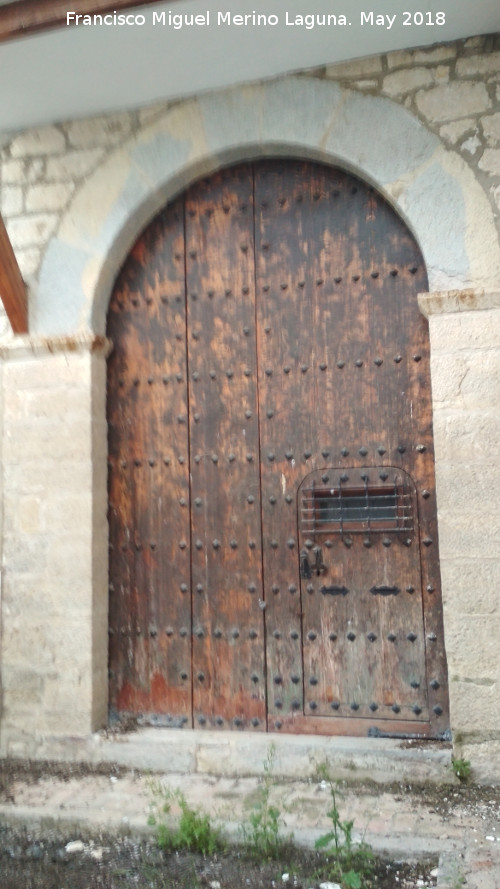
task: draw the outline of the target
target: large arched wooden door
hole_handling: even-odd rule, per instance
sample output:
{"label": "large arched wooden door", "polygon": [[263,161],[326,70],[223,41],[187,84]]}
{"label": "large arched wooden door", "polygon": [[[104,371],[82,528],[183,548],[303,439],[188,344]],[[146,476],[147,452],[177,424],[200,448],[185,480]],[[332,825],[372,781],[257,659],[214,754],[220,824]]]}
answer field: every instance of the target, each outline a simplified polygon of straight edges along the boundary
{"label": "large arched wooden door", "polygon": [[427,324],[417,308],[416,292],[426,289],[426,272],[418,246],[392,208],[365,183],[339,170],[305,162],[273,160],[229,168],[195,185],[159,214],[137,241],[117,279],[109,309],[108,334],[115,346],[108,367],[110,573],[110,695],[112,711],[167,725],[352,734],[383,733],[440,736],[448,729],[447,691],[438,560]]}

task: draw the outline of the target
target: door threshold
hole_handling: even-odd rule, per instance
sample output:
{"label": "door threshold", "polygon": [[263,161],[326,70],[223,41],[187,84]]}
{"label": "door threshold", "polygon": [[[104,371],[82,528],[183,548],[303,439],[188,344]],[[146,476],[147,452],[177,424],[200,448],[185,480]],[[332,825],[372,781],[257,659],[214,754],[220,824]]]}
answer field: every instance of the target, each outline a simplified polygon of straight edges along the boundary
{"label": "door threshold", "polygon": [[142,727],[135,730],[118,733],[104,730],[84,739],[47,738],[38,748],[35,758],[68,761],[85,761],[93,764],[114,763],[128,768],[162,773],[195,774],[218,777],[260,777],[265,774],[264,765],[271,749],[275,752],[274,776],[286,779],[304,780],[317,779],[322,765],[326,764],[332,778],[355,781],[427,783],[454,783],[451,767],[452,746],[448,742],[376,737],[334,737],[307,735],[279,735],[249,732],[213,732],[162,728]]}

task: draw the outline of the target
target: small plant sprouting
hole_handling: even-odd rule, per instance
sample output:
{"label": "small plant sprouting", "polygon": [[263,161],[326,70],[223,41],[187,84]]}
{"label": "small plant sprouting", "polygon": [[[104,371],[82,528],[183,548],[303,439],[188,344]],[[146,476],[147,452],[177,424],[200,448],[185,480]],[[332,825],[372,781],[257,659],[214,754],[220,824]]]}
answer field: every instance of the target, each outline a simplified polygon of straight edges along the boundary
{"label": "small plant sprouting", "polygon": [[259,791],[259,798],[249,815],[247,821],[241,827],[241,834],[244,842],[253,857],[271,860],[279,857],[287,843],[293,839],[291,835],[284,840],[280,835],[280,827],[282,819],[282,814],[279,808],[271,804],[270,797],[273,784],[273,772],[275,764],[276,752],[275,744],[271,744],[266,759],[263,764],[264,770],[264,776]]}
{"label": "small plant sprouting", "polygon": [[463,758],[456,758],[452,757],[451,766],[453,773],[458,777],[461,782],[466,783],[470,777],[471,773],[471,765],[470,761]]}
{"label": "small plant sprouting", "polygon": [[324,851],[327,857],[327,874],[329,878],[340,881],[345,889],[360,889],[363,885],[363,878],[369,874],[372,869],[373,854],[369,846],[364,843],[354,845],[352,837],[354,822],[350,820],[342,820],[339,812],[337,800],[339,793],[337,784],[331,779],[326,764],[321,764],[318,770],[319,777],[328,784],[331,800],[331,806],[327,813],[332,825],[331,830],[316,841],[315,848]]}
{"label": "small plant sprouting", "polygon": [[[152,783],[150,788],[153,796],[148,824],[156,828],[156,837],[159,848],[165,851],[187,850],[205,855],[212,855],[223,846],[221,831],[214,827],[208,814],[190,806],[181,790],[172,790],[159,783]],[[171,814],[172,805],[176,805],[180,810],[180,814],[178,824],[172,828],[167,822],[167,816]]]}

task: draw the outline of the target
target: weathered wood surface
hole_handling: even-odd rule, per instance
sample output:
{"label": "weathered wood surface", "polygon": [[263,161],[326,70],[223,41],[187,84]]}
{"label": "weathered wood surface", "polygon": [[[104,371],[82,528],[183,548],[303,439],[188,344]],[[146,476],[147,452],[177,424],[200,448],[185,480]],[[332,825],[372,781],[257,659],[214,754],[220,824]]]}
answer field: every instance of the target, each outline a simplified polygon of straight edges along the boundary
{"label": "weathered wood surface", "polygon": [[227,728],[232,726],[261,730],[266,728],[263,612],[258,604],[262,594],[262,572],[259,482],[259,423],[257,393],[257,360],[255,336],[255,314],[252,168],[225,171],[191,189],[186,196],[186,277],[192,494],[193,588],[193,676],[195,725]]}
{"label": "weathered wood surface", "polygon": [[[272,730],[362,733],[372,730],[440,736],[448,726],[446,675],[439,582],[427,326],[417,307],[416,293],[426,289],[426,274],[419,248],[389,206],[365,184],[341,171],[302,162],[272,160],[225,170],[189,189],[146,230],[127,261],[113,294],[108,332],[116,347],[109,365],[111,582],[111,639],[112,701],[118,711],[162,714],[173,724],[264,729]],[[317,535],[310,543],[321,546],[325,568],[310,578],[300,577],[300,552],[308,547],[308,527],[301,522],[301,497],[308,485],[361,485],[384,486],[388,474],[404,482],[412,509],[412,531],[372,529],[367,533]],[[159,462],[160,454],[170,455],[169,470],[146,471],[145,457]],[[132,457],[142,464],[125,473],[121,465]],[[123,537],[134,541],[135,551],[119,549]],[[162,374],[176,385],[155,385]],[[154,538],[155,552],[141,544]],[[119,627],[131,630],[126,643]]]}
{"label": "weathered wood surface", "polygon": [[108,330],[114,344],[108,371],[110,572],[110,633],[111,703],[116,711],[163,715],[176,724],[191,723],[192,719],[189,446],[186,370],[186,315],[184,285],[185,261],[183,222],[184,210],[182,199],[158,216],[134,248],[116,284],[109,311]]}

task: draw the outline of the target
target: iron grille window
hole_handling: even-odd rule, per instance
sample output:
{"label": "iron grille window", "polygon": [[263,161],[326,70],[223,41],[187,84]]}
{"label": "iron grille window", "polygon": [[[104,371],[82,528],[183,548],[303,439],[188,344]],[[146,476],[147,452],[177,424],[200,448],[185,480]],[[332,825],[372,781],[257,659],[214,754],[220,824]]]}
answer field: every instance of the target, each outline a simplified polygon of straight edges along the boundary
{"label": "iron grille window", "polygon": [[302,496],[302,529],[309,534],[330,533],[377,531],[412,531],[413,527],[410,493],[397,478],[391,485],[355,487],[339,486],[331,488],[313,486],[304,490]]}

